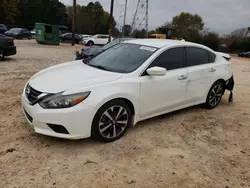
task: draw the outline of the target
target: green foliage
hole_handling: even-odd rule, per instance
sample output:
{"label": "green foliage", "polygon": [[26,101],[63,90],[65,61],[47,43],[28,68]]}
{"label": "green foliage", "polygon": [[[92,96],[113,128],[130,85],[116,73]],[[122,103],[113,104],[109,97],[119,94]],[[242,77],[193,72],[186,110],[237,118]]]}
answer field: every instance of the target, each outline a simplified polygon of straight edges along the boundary
{"label": "green foliage", "polygon": [[211,32],[207,33],[205,36],[204,34],[203,41],[202,43],[207,46],[216,51],[218,51],[220,46],[220,41],[219,37],[216,33]]}
{"label": "green foliage", "polygon": [[19,15],[18,5],[20,0],[1,0],[2,2],[0,4],[0,18],[1,16],[0,21],[3,23],[8,23],[12,24],[16,21],[15,20]]}
{"label": "green foliage", "polygon": [[123,32],[125,29],[124,36],[126,36],[127,37],[131,35],[132,29],[131,25],[125,25],[122,29]]}
{"label": "green foliage", "polygon": [[[109,20],[110,14],[103,9],[102,5],[98,2],[92,3],[94,2],[90,2],[87,6],[83,6],[77,5],[76,16],[77,20],[76,21],[76,32],[78,33],[95,34],[99,33],[103,34],[107,34],[109,29]],[[73,8],[72,6],[68,6],[66,11],[68,16],[67,21],[67,25],[71,26],[72,28],[72,22]],[[113,17],[111,19],[112,33],[116,36],[118,31],[115,29],[116,23]]]}
{"label": "green foliage", "polygon": [[200,15],[194,14],[195,15],[188,13],[182,12],[181,14],[174,17],[173,17],[171,25],[175,28],[174,35],[179,38],[185,38],[186,40],[190,40],[194,39],[192,37],[196,34],[203,30],[204,24],[204,23]]}
{"label": "green foliage", "polygon": [[147,33],[145,29],[141,29],[143,30],[134,30],[132,34],[133,37],[138,38],[146,38]]}

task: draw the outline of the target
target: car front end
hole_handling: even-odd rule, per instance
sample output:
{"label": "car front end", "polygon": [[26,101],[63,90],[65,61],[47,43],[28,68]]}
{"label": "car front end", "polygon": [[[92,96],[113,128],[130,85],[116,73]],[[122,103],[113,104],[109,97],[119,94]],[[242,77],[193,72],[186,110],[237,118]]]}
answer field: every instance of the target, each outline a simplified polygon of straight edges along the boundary
{"label": "car front end", "polygon": [[84,100],[89,96],[89,92],[82,93],[73,95],[64,95],[63,93],[57,94],[45,93],[38,91],[28,84],[27,84],[23,92],[22,97],[22,102],[23,112],[29,124],[33,130],[37,133],[45,135],[50,136],[61,138],[72,139],[79,139],[86,138],[90,137],[91,133],[91,129],[92,117],[94,116],[95,110],[93,107],[87,105],[82,102]]}
{"label": "car front end", "polygon": [[[79,139],[91,137],[91,127],[93,118],[96,113],[95,103],[97,100],[101,100],[101,96],[97,98],[93,98],[95,94],[92,87],[101,83],[110,82],[116,80],[120,77],[120,74],[115,73],[111,74],[107,71],[104,71],[87,65],[80,60],[78,61],[74,61],[53,66],[39,72],[29,79],[23,91],[21,98],[23,112],[29,124],[36,133],[56,137],[68,139]],[[96,75],[100,75],[97,78]]]}

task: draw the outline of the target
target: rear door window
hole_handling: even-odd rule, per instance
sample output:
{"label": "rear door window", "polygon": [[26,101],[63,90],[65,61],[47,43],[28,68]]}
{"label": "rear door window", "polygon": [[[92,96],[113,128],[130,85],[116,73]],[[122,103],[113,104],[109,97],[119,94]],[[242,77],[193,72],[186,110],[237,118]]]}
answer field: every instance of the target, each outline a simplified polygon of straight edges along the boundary
{"label": "rear door window", "polygon": [[193,66],[201,65],[209,63],[209,56],[207,51],[203,49],[195,47],[186,47],[186,63],[188,67]]}

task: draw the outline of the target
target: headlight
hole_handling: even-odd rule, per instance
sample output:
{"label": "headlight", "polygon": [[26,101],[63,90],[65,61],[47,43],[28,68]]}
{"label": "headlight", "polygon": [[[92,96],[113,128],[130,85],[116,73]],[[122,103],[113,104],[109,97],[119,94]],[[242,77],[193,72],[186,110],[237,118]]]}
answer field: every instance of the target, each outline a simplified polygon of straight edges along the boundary
{"label": "headlight", "polygon": [[76,94],[68,95],[62,95],[62,93],[57,94],[50,96],[49,97],[44,99],[39,103],[42,108],[49,109],[67,108],[72,107],[78,104],[83,101],[89,96],[90,92],[85,92]]}

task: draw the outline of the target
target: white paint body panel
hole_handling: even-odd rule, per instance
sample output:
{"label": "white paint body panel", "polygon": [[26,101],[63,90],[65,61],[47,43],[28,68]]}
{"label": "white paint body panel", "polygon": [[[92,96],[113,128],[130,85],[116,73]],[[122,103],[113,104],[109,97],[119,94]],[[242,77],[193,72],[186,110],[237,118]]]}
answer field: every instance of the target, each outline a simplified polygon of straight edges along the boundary
{"label": "white paint body panel", "polygon": [[[69,139],[77,139],[91,137],[91,128],[93,119],[99,108],[107,102],[114,99],[121,98],[127,99],[133,104],[135,112],[133,124],[135,125],[139,121],[162,114],[206,102],[207,94],[213,83],[219,79],[228,80],[232,75],[232,69],[230,63],[219,54],[216,54],[216,61],[213,63],[168,71],[164,76],[140,76],[158,55],[169,48],[187,46],[196,46],[213,52],[212,50],[203,46],[181,41],[147,39],[145,40],[134,40],[124,42],[126,43],[132,43],[150,46],[160,48],[134,72],[126,74],[109,72],[97,69],[84,64],[80,61],[66,63],[48,68],[34,75],[28,82],[30,86],[39,91],[46,93],[58,93],[64,91],[63,95],[72,94],[82,92],[91,91],[89,97],[81,103],[73,107],[65,109],[56,109],[52,110],[44,109],[38,104],[32,106],[28,104],[24,89],[22,96],[22,106],[33,118],[32,126],[34,126],[35,132],[46,135]],[[68,131],[69,135],[60,134],[56,133],[47,126],[46,123],[57,124],[63,125]],[[187,79],[180,79],[183,75]],[[216,71],[210,72],[211,69]]]}

